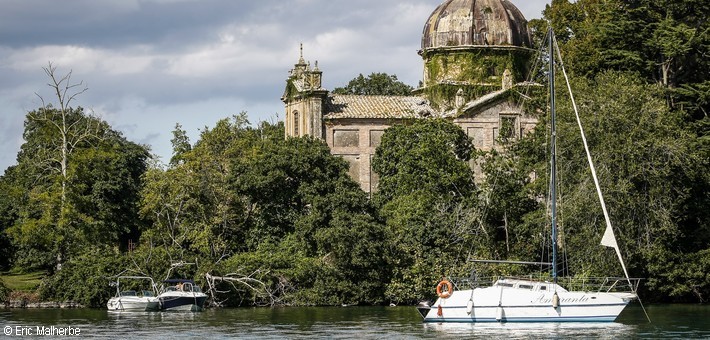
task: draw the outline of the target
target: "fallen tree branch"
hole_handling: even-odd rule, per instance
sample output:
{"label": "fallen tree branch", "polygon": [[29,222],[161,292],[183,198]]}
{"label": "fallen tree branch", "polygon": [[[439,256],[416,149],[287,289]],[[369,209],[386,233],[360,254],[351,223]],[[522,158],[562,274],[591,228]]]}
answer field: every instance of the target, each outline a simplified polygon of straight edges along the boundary
{"label": "fallen tree branch", "polygon": [[240,291],[246,289],[259,297],[268,301],[268,305],[272,306],[275,305],[278,300],[277,295],[270,291],[267,285],[262,281],[254,277],[258,274],[267,274],[258,270],[249,275],[245,275],[237,273],[230,273],[223,276],[214,276],[209,273],[205,274],[206,281],[208,286],[207,294],[211,297],[211,306],[216,307],[222,307],[224,303],[228,299],[220,300],[217,299],[217,294],[229,292],[218,290],[215,283],[218,282],[226,282],[230,284],[235,291]]}

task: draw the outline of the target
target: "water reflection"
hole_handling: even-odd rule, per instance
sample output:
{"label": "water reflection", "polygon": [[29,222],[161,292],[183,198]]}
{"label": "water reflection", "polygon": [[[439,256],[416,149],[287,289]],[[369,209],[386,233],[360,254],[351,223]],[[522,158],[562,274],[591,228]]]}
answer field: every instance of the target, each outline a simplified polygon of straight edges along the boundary
{"label": "water reflection", "polygon": [[420,316],[413,307],[399,307],[267,308],[211,309],[200,313],[184,312],[109,312],[105,310],[91,309],[63,310],[59,309],[31,310],[0,309],[0,326],[68,326],[81,328],[81,335],[138,339],[143,338],[182,338],[187,337],[210,338],[323,338],[346,339],[358,338],[371,339],[413,339],[428,338],[437,339],[482,338],[498,339],[601,338],[655,338],[664,337],[687,338],[710,338],[710,306],[659,305],[649,307],[649,313],[654,322],[649,325],[640,309],[627,308],[617,323],[482,323],[474,324],[452,323],[443,324],[423,323]]}
{"label": "water reflection", "polygon": [[617,338],[629,338],[634,336],[636,330],[635,326],[616,323],[445,323],[441,324],[433,323],[428,323],[423,326],[427,332],[435,332],[439,338],[479,337],[484,338],[529,339],[581,337],[590,337],[606,339]]}

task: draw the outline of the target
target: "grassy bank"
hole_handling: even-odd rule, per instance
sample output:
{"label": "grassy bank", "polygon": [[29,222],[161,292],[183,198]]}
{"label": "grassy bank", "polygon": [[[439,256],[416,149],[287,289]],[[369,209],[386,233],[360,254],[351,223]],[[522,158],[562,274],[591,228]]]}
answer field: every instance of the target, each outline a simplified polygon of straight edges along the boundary
{"label": "grassy bank", "polygon": [[39,285],[44,277],[45,273],[43,272],[35,272],[19,274],[15,274],[10,272],[4,272],[0,274],[0,278],[4,283],[7,288],[13,291],[34,291]]}

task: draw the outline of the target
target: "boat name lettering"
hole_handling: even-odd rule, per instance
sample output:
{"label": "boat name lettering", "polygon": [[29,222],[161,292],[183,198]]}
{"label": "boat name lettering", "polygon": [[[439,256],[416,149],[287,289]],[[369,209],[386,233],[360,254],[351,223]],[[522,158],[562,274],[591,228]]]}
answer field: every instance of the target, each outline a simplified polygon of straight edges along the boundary
{"label": "boat name lettering", "polygon": [[[581,295],[583,296],[575,297],[561,297],[560,299],[560,303],[571,303],[588,302],[590,298],[585,295]],[[551,304],[552,302],[552,297],[543,294],[539,296],[539,298],[534,302],[546,304]]]}

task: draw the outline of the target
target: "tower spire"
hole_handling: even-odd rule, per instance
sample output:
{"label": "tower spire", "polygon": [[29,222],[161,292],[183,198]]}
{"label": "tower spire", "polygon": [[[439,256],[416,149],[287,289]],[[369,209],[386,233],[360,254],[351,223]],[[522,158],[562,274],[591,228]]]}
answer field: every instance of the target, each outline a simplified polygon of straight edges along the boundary
{"label": "tower spire", "polygon": [[305,60],[303,56],[303,43],[300,43],[300,55],[299,59],[298,64],[302,65],[305,64]]}

